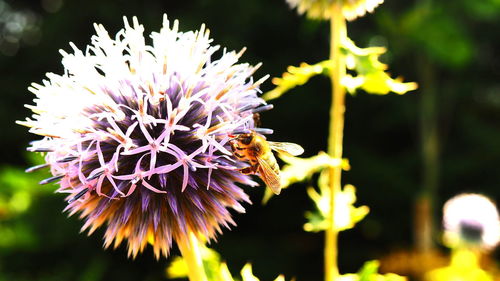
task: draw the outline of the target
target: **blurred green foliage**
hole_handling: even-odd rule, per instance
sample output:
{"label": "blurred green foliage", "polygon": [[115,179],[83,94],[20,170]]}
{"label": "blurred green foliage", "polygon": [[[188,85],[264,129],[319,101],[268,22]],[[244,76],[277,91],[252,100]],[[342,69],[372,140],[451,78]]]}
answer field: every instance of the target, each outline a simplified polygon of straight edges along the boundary
{"label": "blurred green foliage", "polygon": [[[0,167],[0,185],[2,188],[0,194],[0,249],[4,249],[2,252],[20,249],[28,249],[36,244],[37,236],[31,225],[22,219],[31,206],[33,201],[45,191],[42,189],[32,188],[38,184],[37,179],[41,179],[40,172],[32,175],[27,175],[23,170],[8,166]],[[38,158],[31,162],[39,164],[42,160]]]}
{"label": "blurred green foliage", "polygon": [[408,280],[404,277],[400,276],[396,274],[390,273],[384,275],[378,273],[379,266],[379,262],[374,260],[375,261],[369,261],[363,264],[362,268],[355,274],[345,274],[340,277],[339,280],[344,281],[403,281]]}
{"label": "blurred green foliage", "polygon": [[[204,266],[208,281],[259,281],[260,279],[253,274],[252,264],[248,263],[244,265],[240,272],[242,278],[236,277],[235,279],[229,271],[226,262],[223,261],[219,253],[214,250],[204,246],[201,253]],[[383,274],[378,274],[379,262],[375,260],[371,261],[365,262],[359,271],[355,273],[344,274],[338,277],[338,281],[405,281],[408,279],[393,273]],[[176,255],[166,269],[166,276],[173,279],[184,278],[188,277],[188,266],[182,257]],[[286,281],[285,276],[280,275],[273,281]]]}
{"label": "blurred green foliage", "polygon": [[[39,40],[19,40],[17,51],[0,54],[2,97],[0,105],[0,126],[3,130],[0,173],[0,280],[47,280],[164,280],[167,261],[156,261],[149,250],[135,260],[128,259],[123,246],[115,251],[102,249],[102,231],[89,237],[78,233],[82,223],[75,217],[69,218],[62,211],[65,206],[62,195],[53,193],[56,185],[38,186],[38,181],[48,176],[48,171],[25,175],[24,169],[40,160],[26,159],[25,148],[35,137],[13,122],[25,118],[29,111],[21,109],[23,104],[30,104],[33,97],[26,89],[31,82],[40,82],[46,72],[61,72],[59,49],[69,50],[69,40],[81,48],[91,40],[93,22],[103,23],[112,34],[122,26],[122,16],[138,16],[148,32],[158,30],[162,13],[180,20],[180,30],[192,30],[206,22],[216,43],[233,50],[248,48],[242,59],[253,64],[263,61],[264,65],[255,76],[259,78],[267,74],[278,78],[287,65],[299,65],[301,61],[316,62],[328,55],[328,24],[304,19],[288,8],[284,0],[230,1],[226,0],[160,1],[119,0],[115,1],[12,0],[0,2],[8,4],[11,11],[24,11],[35,15]],[[389,50],[380,59],[406,81],[417,81],[422,90],[430,84],[420,80],[421,62],[430,62],[435,82],[430,85],[438,95],[438,120],[442,151],[441,187],[437,199],[438,205],[461,191],[483,192],[495,200],[498,196],[498,164],[500,154],[498,121],[500,117],[500,35],[499,31],[500,0],[461,1],[388,1],[376,9],[375,13],[349,24],[349,35],[363,46],[384,46]],[[345,174],[344,182],[357,186],[357,204],[370,206],[370,214],[345,236],[340,237],[340,268],[354,273],[365,260],[376,259],[392,248],[410,247],[412,243],[412,203],[420,188],[420,160],[418,130],[420,91],[404,96],[388,95],[382,99],[371,94],[348,97],[344,153],[354,168]],[[304,211],[313,208],[305,187],[318,179],[314,177],[304,185],[294,184],[263,207],[256,203],[262,200],[264,188],[248,189],[254,205],[247,205],[247,214],[234,214],[238,226],[224,232],[212,246],[228,260],[230,272],[238,272],[248,262],[252,262],[254,274],[263,280],[273,280],[279,272],[303,280],[321,280],[323,236],[303,231]],[[288,95],[274,101],[275,109],[262,115],[262,124],[276,131],[271,140],[284,140],[299,143],[306,149],[306,158],[326,148],[329,82],[326,77],[312,77],[308,86],[295,89],[298,94]],[[264,92],[273,89],[270,82],[261,87]],[[4,9],[0,9],[0,17],[8,17]],[[0,22],[3,34],[6,25]]]}

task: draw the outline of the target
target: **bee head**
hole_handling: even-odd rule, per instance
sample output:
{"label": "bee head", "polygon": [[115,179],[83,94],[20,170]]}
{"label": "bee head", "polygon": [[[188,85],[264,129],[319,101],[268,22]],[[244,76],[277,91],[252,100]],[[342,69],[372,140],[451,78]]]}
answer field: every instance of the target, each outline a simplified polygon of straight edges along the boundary
{"label": "bee head", "polygon": [[249,134],[242,134],[237,137],[238,141],[245,145],[249,145],[252,141],[254,137],[252,133],[247,133]]}

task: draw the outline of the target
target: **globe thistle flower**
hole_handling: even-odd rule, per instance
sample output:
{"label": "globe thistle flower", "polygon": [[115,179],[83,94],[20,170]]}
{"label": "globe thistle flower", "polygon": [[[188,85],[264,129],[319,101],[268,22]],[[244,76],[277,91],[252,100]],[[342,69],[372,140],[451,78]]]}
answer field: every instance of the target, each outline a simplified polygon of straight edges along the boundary
{"label": "globe thistle flower", "polygon": [[477,194],[460,194],[450,199],[444,204],[443,211],[443,223],[445,231],[444,238],[446,243],[451,247],[462,246],[481,248],[487,250],[494,248],[498,243],[500,239],[500,221],[498,212],[494,203],[485,196]]}
{"label": "globe thistle flower", "polygon": [[286,0],[289,5],[293,8],[297,8],[300,15],[306,13],[309,18],[316,19],[330,19],[332,16],[332,10],[331,8],[336,2],[342,6],[342,13],[347,20],[353,20],[366,14],[366,12],[372,12],[378,6],[383,3],[383,0]]}
{"label": "globe thistle flower", "polygon": [[253,118],[254,113],[271,107],[258,97],[258,87],[266,77],[254,83],[252,76],[258,67],[237,62],[243,52],[224,52],[219,58],[214,55],[220,46],[212,46],[208,30],[203,26],[196,32],[179,32],[177,20],[171,26],[165,15],[161,30],[150,35],[152,44],[148,45],[143,35],[144,29],[134,16],[132,25],[124,18],[125,27],[112,38],[102,25],[95,25],[96,34],[84,53],[71,43],[72,53],[61,51],[64,74],[48,73],[42,84],[33,84],[29,89],[36,97],[34,106],[27,105],[34,113],[33,118],[19,123],[31,127],[30,132],[44,136],[42,140],[34,141],[27,150],[46,153],[44,165],[33,167],[29,171],[49,166],[53,176],[42,181],[41,184],[58,181],[60,185],[58,192],[68,193],[66,210],[72,215],[78,212],[85,221],[81,231],[88,230],[89,235],[102,225],[106,225],[103,245],[116,247],[127,239],[129,256],[135,256],[144,249],[148,242],[153,245],[155,256],[167,256],[173,241],[187,241],[193,233],[198,239],[212,239],[225,227],[234,224],[228,209],[244,212],[241,202],[249,202],[249,198],[237,184],[254,186],[255,182],[239,172],[242,163],[237,162],[230,151],[229,135],[256,129]]}

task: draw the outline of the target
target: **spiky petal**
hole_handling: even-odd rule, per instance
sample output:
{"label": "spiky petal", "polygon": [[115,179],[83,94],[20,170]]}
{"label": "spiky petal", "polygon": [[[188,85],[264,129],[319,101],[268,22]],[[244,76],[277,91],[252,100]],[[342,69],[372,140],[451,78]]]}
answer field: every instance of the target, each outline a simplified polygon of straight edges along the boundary
{"label": "spiky petal", "polygon": [[72,52],[61,51],[64,74],[48,74],[42,85],[34,84],[29,89],[36,95],[35,106],[27,106],[35,113],[33,118],[19,123],[31,127],[30,132],[46,137],[33,143],[29,150],[47,153],[45,158],[53,176],[42,183],[60,180],[59,192],[68,193],[66,210],[72,215],[78,212],[85,223],[82,229],[91,232],[106,224],[105,246],[118,246],[125,239],[128,243],[129,255],[135,256],[144,249],[148,242],[152,244],[156,256],[167,255],[173,241],[181,241],[191,232],[202,238],[213,238],[222,228],[234,224],[228,207],[243,213],[242,201],[249,202],[249,198],[237,184],[256,185],[249,177],[241,174],[230,150],[229,135],[234,132],[254,129],[253,110],[266,103],[257,96],[259,84],[264,80],[253,82],[252,75],[258,67],[236,63],[243,52],[225,52],[219,57],[215,56],[218,46],[212,46],[208,30],[203,26],[196,32],[179,32],[177,20],[171,25],[165,15],[162,30],[151,34],[152,44],[147,44],[143,34],[144,29],[134,17],[132,25],[124,18],[125,27],[112,38],[102,25],[95,25],[96,34],[84,53],[72,43]]}

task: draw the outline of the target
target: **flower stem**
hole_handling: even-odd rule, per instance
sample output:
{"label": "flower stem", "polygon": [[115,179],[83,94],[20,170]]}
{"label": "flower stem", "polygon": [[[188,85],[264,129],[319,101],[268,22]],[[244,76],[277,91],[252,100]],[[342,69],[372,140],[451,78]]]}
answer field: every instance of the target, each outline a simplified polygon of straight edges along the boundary
{"label": "flower stem", "polygon": [[[341,80],[345,75],[346,70],[344,57],[341,51],[341,42],[347,36],[345,19],[342,13],[342,7],[340,3],[335,2],[332,6],[330,38],[330,58],[333,62],[334,67],[330,75],[332,86],[332,104],[330,110],[330,118],[328,148],[328,154],[332,157],[338,159],[342,159],[342,147],[344,122],[345,102],[345,89],[341,84]],[[339,273],[337,262],[338,251],[337,246],[338,231],[335,227],[335,198],[341,188],[341,177],[342,167],[339,165],[329,169],[330,202],[329,227],[326,231],[325,238],[325,281],[333,281],[338,277]]]}
{"label": "flower stem", "polygon": [[196,237],[194,233],[190,232],[187,241],[183,241],[177,242],[182,255],[188,267],[188,276],[190,281],[208,281],[205,273],[201,255],[199,245],[199,241],[197,237]]}

